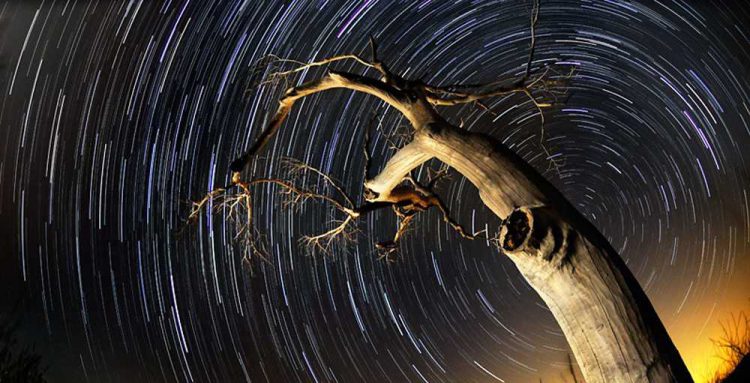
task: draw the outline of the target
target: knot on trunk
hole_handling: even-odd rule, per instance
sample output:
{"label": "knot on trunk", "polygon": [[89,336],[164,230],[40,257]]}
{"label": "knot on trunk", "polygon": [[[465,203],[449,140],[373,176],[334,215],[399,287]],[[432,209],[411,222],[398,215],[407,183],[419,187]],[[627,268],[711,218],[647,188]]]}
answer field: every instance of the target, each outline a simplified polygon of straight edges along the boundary
{"label": "knot on trunk", "polygon": [[527,240],[531,227],[530,227],[532,219],[529,213],[516,208],[506,220],[503,225],[505,232],[504,237],[501,233],[502,243],[502,248],[507,251],[513,251],[519,248]]}
{"label": "knot on trunk", "polygon": [[570,265],[577,246],[577,233],[563,220],[559,216],[555,210],[547,207],[520,207],[513,210],[511,214],[503,221],[499,236],[499,243],[504,253],[515,258],[516,261],[530,261],[538,266],[551,265],[558,269]]}

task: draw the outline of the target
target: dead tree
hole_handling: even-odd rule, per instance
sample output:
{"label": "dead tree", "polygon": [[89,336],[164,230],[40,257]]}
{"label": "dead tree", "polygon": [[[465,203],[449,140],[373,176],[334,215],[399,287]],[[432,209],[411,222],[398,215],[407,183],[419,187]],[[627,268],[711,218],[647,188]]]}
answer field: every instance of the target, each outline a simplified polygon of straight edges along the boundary
{"label": "dead tree", "polygon": [[[622,259],[599,231],[550,183],[529,164],[496,139],[451,125],[439,113],[438,108],[472,103],[484,108],[483,100],[513,93],[525,94],[539,111],[550,104],[539,100],[539,95],[558,86],[554,68],[532,70],[536,9],[532,16],[532,42],[525,70],[516,81],[476,85],[435,86],[399,76],[379,59],[374,41],[370,41],[370,60],[351,54],[300,65],[295,69],[271,75],[270,82],[307,69],[346,60],[355,62],[375,73],[376,77],[329,70],[322,77],[286,90],[271,121],[247,152],[231,163],[231,184],[212,192],[197,204],[191,216],[195,217],[209,204],[227,209],[244,206],[245,234],[253,235],[251,189],[254,184],[275,183],[296,202],[312,198],[331,204],[345,217],[328,232],[304,238],[309,247],[328,248],[334,238],[351,235],[350,225],[364,214],[383,208],[393,208],[401,220],[394,241],[379,244],[387,250],[396,242],[414,215],[431,207],[440,208],[445,218],[463,237],[474,237],[451,219],[446,208],[429,185],[423,185],[409,177],[411,171],[431,159],[437,159],[467,178],[478,190],[482,201],[498,218],[497,243],[502,253],[511,259],[528,282],[546,303],[561,327],[587,382],[690,382],[691,378],[679,354],[646,295]],[[377,97],[396,109],[409,121],[412,131],[412,141],[397,150],[378,174],[364,183],[363,192],[367,203],[356,207],[350,197],[329,178],[325,178],[336,196],[301,188],[281,179],[246,179],[248,168],[275,135],[298,100],[323,91],[343,88]],[[326,176],[310,167],[303,170]]]}

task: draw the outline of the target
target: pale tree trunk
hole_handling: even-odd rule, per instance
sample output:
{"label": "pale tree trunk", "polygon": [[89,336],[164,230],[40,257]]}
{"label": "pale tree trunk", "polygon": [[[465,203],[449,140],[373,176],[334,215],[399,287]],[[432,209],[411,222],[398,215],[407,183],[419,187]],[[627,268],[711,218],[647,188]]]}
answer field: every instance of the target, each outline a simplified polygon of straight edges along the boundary
{"label": "pale tree trunk", "polygon": [[[331,89],[344,88],[366,93],[377,97],[394,107],[410,121],[414,134],[412,142],[397,151],[378,175],[365,183],[365,194],[372,205],[394,200],[393,192],[412,169],[433,158],[437,158],[463,175],[478,189],[483,203],[498,217],[499,247],[514,263],[528,282],[546,303],[562,329],[587,383],[612,382],[690,382],[691,378],[679,354],[646,295],[621,258],[599,231],[566,200],[563,195],[526,162],[494,138],[452,126],[440,116],[434,107],[467,103],[514,92],[525,93],[539,106],[530,93],[546,74],[531,80],[528,68],[525,77],[510,87],[495,87],[488,90],[472,92],[429,86],[418,81],[408,81],[392,73],[376,57],[374,43],[371,63],[353,55],[339,56],[310,64],[287,73],[340,60],[353,59],[380,73],[378,80],[354,74],[329,72],[321,78],[290,89],[285,93],[275,117],[250,150],[232,163],[232,184],[227,187],[239,186],[245,191],[250,183],[242,181],[242,173],[278,130],[296,101],[308,95]],[[348,209],[346,222],[330,233],[339,233],[346,224],[374,205],[365,210]]]}
{"label": "pale tree trunk", "polygon": [[[490,137],[461,130],[444,122],[432,122],[417,133],[411,148],[420,147],[423,152],[408,159],[397,152],[386,167],[386,171],[407,168],[402,164],[419,165],[427,153],[454,168],[476,186],[485,205],[502,220],[499,239],[502,250],[515,264],[528,282],[547,304],[565,334],[586,382],[690,382],[691,378],[679,354],[645,294],[623,261],[599,231],[578,212],[557,190],[529,165],[503,145]],[[366,185],[378,193],[388,193],[381,186],[402,176],[384,172]]]}

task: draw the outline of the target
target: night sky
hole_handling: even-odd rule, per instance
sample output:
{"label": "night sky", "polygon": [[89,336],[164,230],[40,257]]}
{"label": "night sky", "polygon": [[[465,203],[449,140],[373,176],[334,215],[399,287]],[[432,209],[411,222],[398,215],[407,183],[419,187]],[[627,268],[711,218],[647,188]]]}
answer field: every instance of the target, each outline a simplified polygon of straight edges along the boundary
{"label": "night sky", "polygon": [[[297,241],[330,228],[331,209],[314,203],[296,211],[282,208],[283,200],[272,188],[261,189],[255,205],[258,228],[264,232],[269,261],[242,262],[243,249],[232,238],[236,229],[216,215],[184,228],[191,201],[228,182],[228,164],[248,147],[275,110],[282,86],[256,86],[267,73],[254,65],[267,54],[307,61],[352,52],[368,56],[368,35],[377,38],[381,57],[398,74],[437,85],[484,82],[521,76],[527,59],[531,3],[522,1],[211,1],[207,0],[125,1],[5,1],[0,8],[0,309],[20,306],[20,339],[42,353],[51,381],[483,382],[563,381],[569,348],[551,313],[492,242],[460,239],[433,211],[421,215],[401,246],[397,263],[379,261],[373,243],[389,238],[397,228],[392,214],[377,213],[360,222],[360,240],[326,256],[309,254]],[[710,340],[720,335],[720,323],[750,304],[750,3],[699,1],[626,2],[592,1],[541,1],[534,68],[553,65],[576,69],[566,97],[547,110],[543,137],[538,111],[524,95],[512,95],[487,102],[494,113],[470,105],[442,109],[450,122],[497,137],[541,171],[610,239],[646,291],[695,377],[701,379],[719,363]],[[384,137],[408,125],[398,112],[372,97],[337,89],[300,101],[254,171],[255,176],[278,174],[280,157],[298,158],[330,174],[361,199],[364,131],[376,120],[370,145],[376,171],[393,152]],[[471,228],[496,231],[500,221],[479,203],[475,188],[456,174],[438,190],[457,219]],[[290,79],[290,85],[318,77],[324,69],[318,67]],[[354,64],[338,63],[333,69],[366,73]]]}

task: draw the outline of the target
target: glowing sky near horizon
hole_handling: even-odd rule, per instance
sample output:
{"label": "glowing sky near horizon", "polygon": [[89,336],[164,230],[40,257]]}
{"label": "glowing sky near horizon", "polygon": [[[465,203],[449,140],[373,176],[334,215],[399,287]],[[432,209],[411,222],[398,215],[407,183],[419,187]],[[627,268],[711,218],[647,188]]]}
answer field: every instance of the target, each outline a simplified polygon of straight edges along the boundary
{"label": "glowing sky near horizon", "polygon": [[[250,144],[276,107],[281,87],[251,87],[266,73],[252,69],[267,54],[307,61],[350,52],[366,55],[369,35],[378,39],[382,59],[403,76],[435,84],[474,83],[521,75],[528,54],[530,2],[520,1],[280,1],[0,1],[0,230],[3,234],[0,278],[9,287],[0,301],[4,309],[23,299],[23,339],[36,342],[54,381],[118,381],[421,382],[562,381],[569,351],[556,321],[513,266],[491,243],[460,239],[432,212],[423,216],[402,245],[399,260],[391,265],[378,260],[372,244],[393,234],[396,222],[386,213],[362,221],[359,243],[337,249],[331,257],[309,257],[296,243],[301,236],[326,230],[330,212],[318,204],[296,212],[282,209],[279,197],[257,199],[258,226],[265,231],[270,260],[245,267],[230,228],[214,216],[177,234],[191,206],[186,202],[227,181],[229,163]],[[560,1],[541,1],[534,68],[550,65],[576,69],[567,95],[545,113],[544,148],[537,111],[522,95],[488,101],[495,114],[470,106],[443,109],[451,122],[498,137],[542,172],[612,241],[644,288],[698,381],[718,366],[709,338],[720,336],[719,323],[750,304],[750,5],[742,1]],[[300,102],[264,155],[270,159],[256,174],[274,174],[279,157],[297,157],[331,174],[357,195],[361,192],[363,131],[377,114],[380,123],[372,142],[376,168],[392,153],[384,137],[407,122],[377,99],[344,91],[331,91]],[[496,230],[498,219],[480,205],[474,187],[457,175],[439,191],[461,223]],[[320,76],[323,69],[308,70],[293,79],[300,82]],[[341,63],[333,68],[367,74],[355,64]],[[560,166],[551,169],[545,147]]]}

